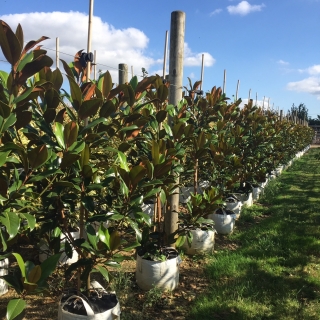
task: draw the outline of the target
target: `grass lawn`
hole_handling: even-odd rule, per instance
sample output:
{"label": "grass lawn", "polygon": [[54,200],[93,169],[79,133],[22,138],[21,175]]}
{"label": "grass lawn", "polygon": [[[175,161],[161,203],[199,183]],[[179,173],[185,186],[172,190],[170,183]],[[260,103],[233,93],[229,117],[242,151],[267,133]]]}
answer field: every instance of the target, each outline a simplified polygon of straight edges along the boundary
{"label": "grass lawn", "polygon": [[252,319],[256,320],[263,319],[299,319],[303,320],[320,319],[320,165],[320,161],[314,158],[319,149],[311,149],[300,159],[295,161],[291,167],[275,180],[270,182],[260,203],[244,210],[236,225],[234,233],[227,238],[237,245],[235,250],[219,250],[212,255],[205,269],[205,274],[210,284],[207,294],[197,297],[188,319],[224,319],[233,320]]}

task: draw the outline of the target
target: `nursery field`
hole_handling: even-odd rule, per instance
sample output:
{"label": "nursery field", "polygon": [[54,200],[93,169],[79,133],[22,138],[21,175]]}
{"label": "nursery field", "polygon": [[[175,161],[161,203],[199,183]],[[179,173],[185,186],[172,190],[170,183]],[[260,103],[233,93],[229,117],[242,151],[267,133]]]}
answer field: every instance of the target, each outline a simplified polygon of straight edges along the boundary
{"label": "nursery field", "polygon": [[[319,319],[320,309],[320,199],[318,195],[320,190],[320,163],[315,157],[319,149],[311,149],[300,159],[295,161],[291,167],[266,187],[264,195],[257,204],[243,210],[232,235],[227,236],[217,235],[214,254],[207,256],[182,256],[183,261],[181,265],[179,286],[174,292],[164,293],[155,288],[145,293],[135,284],[135,264],[133,254],[132,259],[124,263],[118,274],[110,284],[109,288],[116,291],[121,304],[121,319],[127,320],[150,319],[303,319]],[[57,305],[61,291],[63,269],[53,275],[50,280],[50,291],[40,296],[30,296],[26,299],[28,319],[38,320],[43,319],[57,319]],[[0,300],[0,317],[4,320],[6,307],[9,300],[15,296],[14,292],[11,288]],[[30,248],[21,246],[33,258],[34,253]]]}

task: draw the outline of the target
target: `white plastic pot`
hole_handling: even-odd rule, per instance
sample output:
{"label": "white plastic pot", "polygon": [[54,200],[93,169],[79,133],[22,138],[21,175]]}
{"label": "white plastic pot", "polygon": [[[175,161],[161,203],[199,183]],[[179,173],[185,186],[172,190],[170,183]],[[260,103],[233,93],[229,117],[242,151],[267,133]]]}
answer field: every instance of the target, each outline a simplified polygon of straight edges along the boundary
{"label": "white plastic pot", "polygon": [[136,281],[139,287],[143,290],[149,290],[155,287],[159,288],[163,290],[167,290],[171,291],[175,289],[178,285],[179,281],[179,266],[181,262],[181,258],[178,254],[177,257],[163,261],[153,261],[144,259],[137,253],[136,270]]}
{"label": "white plastic pot", "polygon": [[[78,261],[78,254],[75,249],[74,251],[73,249],[73,254],[71,259],[67,257],[66,253],[64,252],[61,255],[59,261],[60,263],[70,265]],[[41,263],[47,259],[50,255],[50,251],[49,247],[47,243],[45,243],[40,246],[39,260]],[[70,233],[73,238],[74,239],[78,239],[80,236],[79,230],[74,232],[70,232]],[[64,244],[66,240],[64,236],[61,239],[61,244]],[[61,251],[64,251],[64,247],[63,249],[62,247]]]}
{"label": "white plastic pot", "polygon": [[[9,260],[10,259],[6,258],[5,259],[0,261],[0,276],[3,276],[8,274]],[[0,279],[0,296],[3,295],[8,292],[8,286],[6,282],[2,279]]]}
{"label": "white plastic pot", "polygon": [[[105,311],[95,312],[93,307],[92,302],[82,295],[71,295],[64,301],[59,301],[58,314],[58,320],[120,320],[120,315],[121,313],[119,301],[113,302],[114,306],[109,308],[107,307]],[[73,305],[76,301],[83,306],[87,315],[81,315],[74,313],[68,311],[68,305]],[[108,294],[102,286],[98,282],[94,281],[91,284],[91,285],[101,297],[105,294]],[[109,303],[107,301],[103,303]]]}
{"label": "white plastic pot", "polygon": [[191,197],[190,193],[195,191],[193,186],[188,186],[190,187],[180,187],[179,200],[179,202],[185,204],[189,201]]}
{"label": "white plastic pot", "polygon": [[[212,219],[215,223],[215,230],[216,230],[218,234],[229,234],[233,231],[235,223],[237,216],[235,213],[229,213],[232,212],[227,210],[221,209],[217,209],[214,214],[209,215],[208,218]],[[219,214],[216,212],[222,210],[222,214]]]}
{"label": "white plastic pot", "polygon": [[193,238],[190,247],[187,239],[185,242],[182,246],[181,248],[185,251],[186,254],[193,255],[200,253],[210,253],[213,251],[214,245],[214,239],[215,231],[211,230],[203,230],[199,228],[195,229],[197,230],[189,230],[192,234]]}
{"label": "white plastic pot", "polygon": [[257,201],[259,199],[260,195],[262,192],[262,187],[260,186],[256,187],[253,187],[252,195],[253,199],[253,201]]}
{"label": "white plastic pot", "polygon": [[240,216],[241,210],[242,204],[243,206],[242,200],[241,202],[239,198],[239,200],[233,197],[228,197],[226,200],[226,209],[232,211],[236,214],[237,218],[241,217]]}
{"label": "white plastic pot", "polygon": [[242,201],[242,204],[247,206],[249,207],[253,205],[253,199],[252,192],[251,192],[247,194],[237,194],[238,198],[239,196],[240,201]]}

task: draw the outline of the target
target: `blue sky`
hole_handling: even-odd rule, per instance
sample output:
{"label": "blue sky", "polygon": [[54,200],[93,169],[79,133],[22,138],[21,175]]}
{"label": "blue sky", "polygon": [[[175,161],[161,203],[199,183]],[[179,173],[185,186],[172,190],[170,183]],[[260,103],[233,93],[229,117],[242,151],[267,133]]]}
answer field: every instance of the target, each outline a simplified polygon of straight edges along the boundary
{"label": "blue sky", "polygon": [[[222,86],[224,69],[227,73],[226,92],[231,99],[236,91],[237,81],[240,80],[239,96],[246,102],[250,88],[251,97],[255,99],[258,93],[258,105],[265,98],[265,107],[270,100],[270,107],[287,111],[294,104],[305,103],[312,118],[320,113],[320,0],[202,0],[122,1],[94,0],[93,34],[92,49],[97,51],[97,68],[103,71],[109,70],[117,83],[117,68],[119,63],[126,63],[131,71],[131,65],[135,75],[141,75],[141,68],[145,67],[150,74],[156,72],[162,75],[165,33],[170,30],[171,11],[180,10],[186,12],[184,85],[188,85],[187,77],[191,78],[193,82],[201,78],[201,56],[205,54],[205,61],[203,89],[208,92],[214,86]],[[52,38],[43,43],[51,57],[55,57],[55,38],[60,37],[60,58],[70,62],[76,51],[87,48],[87,36],[89,0],[58,0],[54,1],[32,0],[1,0],[0,19],[6,21],[14,30],[20,22],[25,34],[25,40],[32,40],[44,35]],[[8,65],[0,61],[0,70],[8,70]],[[0,59],[5,60],[1,52]]]}

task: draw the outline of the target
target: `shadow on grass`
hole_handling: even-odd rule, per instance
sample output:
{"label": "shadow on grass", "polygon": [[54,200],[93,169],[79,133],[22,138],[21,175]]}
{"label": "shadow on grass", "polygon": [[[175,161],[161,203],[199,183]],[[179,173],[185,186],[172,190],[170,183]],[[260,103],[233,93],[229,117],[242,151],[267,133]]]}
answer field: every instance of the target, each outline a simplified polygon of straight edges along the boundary
{"label": "shadow on grass", "polygon": [[234,252],[221,251],[212,257],[212,261],[207,268],[207,277],[212,284],[208,295],[200,297],[196,301],[189,319],[256,319],[319,319],[320,307],[320,222],[320,200],[318,196],[320,189],[320,163],[314,158],[312,150],[301,159],[294,162],[293,166],[276,180],[270,182],[261,200],[261,204],[244,210],[238,223],[238,229],[229,237],[242,245]]}

